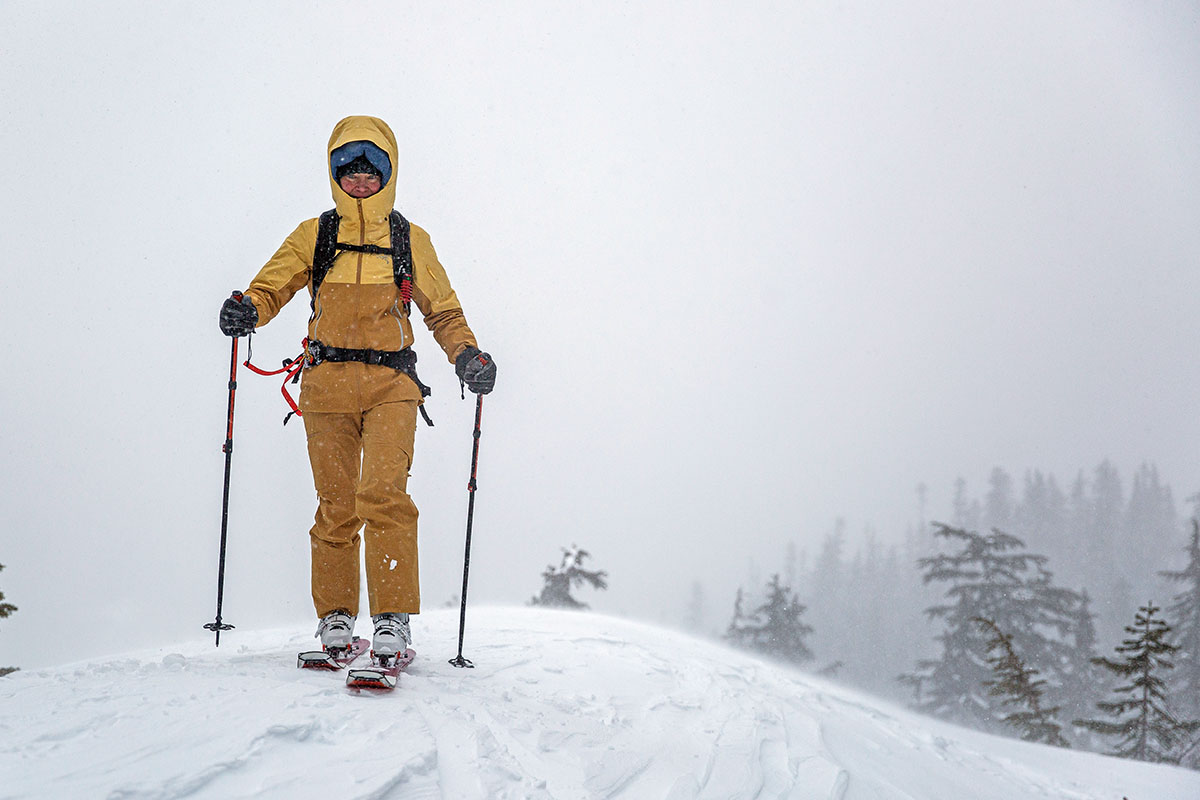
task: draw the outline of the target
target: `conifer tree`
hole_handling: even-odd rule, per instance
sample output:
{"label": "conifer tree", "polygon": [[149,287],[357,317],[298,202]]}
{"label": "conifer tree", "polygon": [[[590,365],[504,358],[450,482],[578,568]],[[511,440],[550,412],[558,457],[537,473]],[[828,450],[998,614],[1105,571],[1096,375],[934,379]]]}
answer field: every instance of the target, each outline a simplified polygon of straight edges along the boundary
{"label": "conifer tree", "polygon": [[542,574],[544,585],[539,595],[532,598],[529,604],[534,605],[583,609],[589,606],[575,599],[571,594],[572,588],[588,584],[599,590],[607,589],[607,571],[591,571],[583,568],[583,562],[591,554],[575,545],[568,549],[563,547],[560,565],[549,565]]}
{"label": "conifer tree", "polygon": [[974,619],[985,618],[1012,632],[1028,661],[1048,670],[1055,689],[1064,683],[1063,669],[1069,648],[1064,639],[1070,634],[1073,612],[1080,599],[1077,593],[1054,586],[1043,556],[1025,552],[1022,540],[998,530],[985,535],[935,522],[935,535],[960,546],[958,551],[920,559],[924,582],[948,584],[944,594],[949,602],[926,608],[927,617],[944,622],[943,632],[935,638],[942,644],[941,658],[918,660],[917,671],[899,678],[914,690],[916,709],[935,716],[999,732],[1004,730],[981,687],[992,675],[986,659],[986,642]]}
{"label": "conifer tree", "polygon": [[1089,557],[1083,560],[1087,576],[1081,583],[1105,599],[1107,605],[1117,613],[1102,628],[1107,641],[1117,636],[1124,622],[1137,606],[1126,574],[1130,561],[1122,557],[1123,534],[1127,527],[1124,494],[1121,478],[1115,466],[1106,458],[1093,472],[1086,543]]}
{"label": "conifer tree", "polygon": [[[18,608],[10,603],[4,602],[4,596],[3,592],[0,592],[0,618],[6,618],[18,610]],[[0,563],[0,571],[4,570],[4,565]]]}
{"label": "conifer tree", "polygon": [[804,640],[814,629],[801,621],[801,617],[806,609],[792,590],[781,583],[779,575],[775,574],[767,585],[766,598],[750,615],[745,615],[742,605],[744,601],[743,591],[739,588],[735,602],[735,611],[725,638],[732,642],[785,661],[800,663],[813,659],[813,655]]}
{"label": "conifer tree", "polygon": [[1067,510],[1067,499],[1053,475],[1046,475],[1040,469],[1025,473],[1022,499],[1014,514],[1013,533],[1057,561],[1065,546]]}
{"label": "conifer tree", "polygon": [[1193,519],[1190,542],[1185,549],[1188,556],[1187,564],[1182,570],[1161,572],[1163,576],[1172,581],[1183,585],[1183,591],[1176,595],[1171,606],[1167,609],[1177,634],[1176,674],[1172,682],[1172,695],[1181,700],[1178,704],[1181,713],[1191,718],[1200,718],[1200,521]]}
{"label": "conifer tree", "polygon": [[1124,543],[1121,555],[1128,564],[1125,575],[1138,586],[1152,585],[1164,551],[1175,547],[1179,524],[1170,487],[1161,483],[1156,466],[1143,464],[1134,475],[1125,515],[1126,530],[1122,539]]}
{"label": "conifer tree", "polygon": [[[4,602],[4,594],[0,591],[0,618],[7,618],[19,609],[10,603]],[[0,667],[0,677],[1,677],[17,670],[19,668],[13,667]],[[0,571],[4,570],[4,565],[0,564]]]}
{"label": "conifer tree", "polygon": [[1013,494],[1013,482],[1011,477],[1006,471],[999,467],[994,467],[989,477],[989,488],[985,498],[983,509],[983,525],[989,528],[999,528],[1005,530],[1011,530],[1016,506]]}
{"label": "conifer tree", "polygon": [[[1097,636],[1089,593],[1085,590],[1080,593],[1080,600],[1075,611],[1070,637],[1071,646],[1068,652],[1064,672],[1066,676],[1059,692],[1058,701],[1062,706],[1061,716],[1070,721],[1090,715],[1096,696],[1105,692],[1110,682],[1107,673],[1095,664]],[[1098,749],[1099,745],[1091,731],[1076,728],[1074,737],[1075,745],[1081,749]]]}
{"label": "conifer tree", "polygon": [[1060,707],[1043,708],[1044,681],[1035,678],[1039,671],[1029,667],[1018,657],[1013,647],[1012,637],[1004,632],[990,619],[976,618],[977,622],[988,637],[987,646],[988,659],[994,678],[984,682],[990,696],[999,698],[1001,707],[1015,706],[1021,709],[1001,717],[1002,722],[1020,731],[1021,738],[1026,741],[1039,742],[1060,747],[1069,747],[1069,743],[1062,736],[1061,727],[1054,719]]}
{"label": "conifer tree", "polygon": [[743,608],[744,598],[743,589],[739,587],[736,594],[733,615],[724,635],[725,639],[735,645],[745,645],[751,637],[751,631],[756,627],[752,620],[748,618]]}
{"label": "conifer tree", "polygon": [[1092,719],[1076,720],[1075,724],[1118,740],[1110,755],[1146,761],[1173,763],[1188,734],[1200,729],[1200,721],[1181,722],[1170,710],[1163,672],[1172,668],[1171,655],[1178,649],[1165,639],[1171,629],[1165,621],[1154,617],[1161,609],[1150,602],[1137,611],[1134,624],[1124,629],[1134,638],[1125,639],[1115,652],[1123,655],[1123,660],[1117,661],[1106,658],[1095,659],[1097,664],[1114,675],[1129,682],[1112,689],[1116,699],[1096,703],[1098,709],[1117,721],[1113,722]]}
{"label": "conifer tree", "polygon": [[966,480],[960,476],[955,482],[952,521],[953,526],[962,529],[976,529],[980,527],[979,523],[982,512],[982,508],[977,500],[972,500],[968,497]]}
{"label": "conifer tree", "polygon": [[798,556],[795,542],[790,540],[787,542],[784,559],[784,579],[787,585],[795,585],[799,577],[797,569],[798,563]]}
{"label": "conifer tree", "polygon": [[[1057,555],[1070,556],[1072,547],[1077,548],[1084,543],[1090,550],[1094,546],[1092,535],[1092,503],[1088,493],[1088,483],[1082,470],[1080,470],[1071,486],[1066,502],[1061,539],[1067,549],[1058,551]],[[1071,585],[1084,586],[1093,591],[1104,588],[1091,562],[1097,559],[1065,558],[1062,569],[1064,581]]]}
{"label": "conifer tree", "polygon": [[[806,595],[803,601],[806,608],[805,620],[818,632],[812,638],[824,656],[830,658],[844,658],[849,642],[837,636],[839,630],[855,630],[854,624],[849,618],[856,614],[856,605],[861,593],[852,590],[854,566],[847,559],[847,527],[844,519],[837,518],[833,530],[825,536],[804,584]],[[769,578],[766,583],[769,588]]]}
{"label": "conifer tree", "polygon": [[805,638],[814,630],[800,619],[806,609],[790,587],[782,585],[779,574],[774,574],[767,587],[767,598],[754,612],[762,621],[762,627],[757,638],[759,650],[782,660],[799,663],[813,659],[813,655],[805,643]]}

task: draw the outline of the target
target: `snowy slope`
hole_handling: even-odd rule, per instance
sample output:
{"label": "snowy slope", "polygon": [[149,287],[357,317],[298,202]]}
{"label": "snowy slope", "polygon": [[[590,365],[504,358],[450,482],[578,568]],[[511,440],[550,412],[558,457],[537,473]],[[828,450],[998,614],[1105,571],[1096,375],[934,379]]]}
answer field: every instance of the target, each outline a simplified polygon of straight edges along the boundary
{"label": "snowy slope", "polygon": [[436,611],[422,615],[415,626],[419,658],[391,696],[349,696],[339,675],[296,671],[293,653],[312,644],[309,630],[232,631],[218,651],[201,637],[178,647],[12,675],[0,681],[0,798],[160,798],[747,798],[971,800],[1066,799],[1195,800],[1200,797],[1200,773],[1024,744],[944,725],[805,675],[672,632],[592,614],[513,608],[470,611],[466,652],[478,668],[458,671],[445,662],[456,650],[457,612]]}

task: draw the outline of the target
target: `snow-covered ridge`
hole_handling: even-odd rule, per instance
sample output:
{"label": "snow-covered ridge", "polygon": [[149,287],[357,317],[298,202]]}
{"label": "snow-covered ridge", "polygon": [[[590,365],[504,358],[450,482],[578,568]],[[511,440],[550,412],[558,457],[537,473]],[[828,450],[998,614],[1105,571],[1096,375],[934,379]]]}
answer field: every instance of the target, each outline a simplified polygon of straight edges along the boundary
{"label": "snow-covered ridge", "polygon": [[312,646],[311,630],[231,631],[218,651],[206,637],[167,649],[28,672],[0,679],[0,798],[471,798],[750,798],[966,800],[1071,799],[1194,800],[1200,796],[1200,773],[1030,745],[944,725],[810,676],[674,632],[595,614],[519,608],[495,608],[470,611],[465,652],[477,669],[460,671],[446,663],[456,652],[457,611],[423,613],[413,624],[418,658],[393,695],[353,696],[343,688],[341,675],[295,670],[294,653]]}

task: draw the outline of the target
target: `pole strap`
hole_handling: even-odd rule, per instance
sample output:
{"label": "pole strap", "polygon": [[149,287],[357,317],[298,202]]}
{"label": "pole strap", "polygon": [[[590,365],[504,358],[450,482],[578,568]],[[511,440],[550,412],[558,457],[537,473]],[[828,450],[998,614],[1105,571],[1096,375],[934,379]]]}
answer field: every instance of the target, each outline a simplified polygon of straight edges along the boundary
{"label": "pole strap", "polygon": [[297,403],[288,390],[289,382],[293,384],[299,381],[301,371],[305,364],[305,359],[308,341],[306,337],[302,342],[302,346],[306,349],[292,359],[284,359],[282,368],[274,370],[264,370],[251,363],[252,354],[251,337],[247,337],[247,358],[242,364],[255,373],[264,376],[285,375],[281,388],[281,392],[292,411],[285,416],[283,424],[286,425],[293,415],[299,416],[303,415]]}

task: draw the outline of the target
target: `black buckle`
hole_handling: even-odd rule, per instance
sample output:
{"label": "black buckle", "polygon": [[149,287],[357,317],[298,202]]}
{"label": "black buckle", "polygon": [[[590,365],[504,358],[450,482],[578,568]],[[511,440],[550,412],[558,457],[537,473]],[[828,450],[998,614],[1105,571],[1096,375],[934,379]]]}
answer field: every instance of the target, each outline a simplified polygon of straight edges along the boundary
{"label": "black buckle", "polygon": [[322,344],[316,340],[310,340],[307,344],[305,349],[304,360],[305,368],[311,368],[321,363],[324,359],[324,354],[322,348]]}
{"label": "black buckle", "polygon": [[384,351],[379,351],[371,349],[365,349],[361,351],[361,359],[363,363],[370,365],[382,365],[386,354]]}

